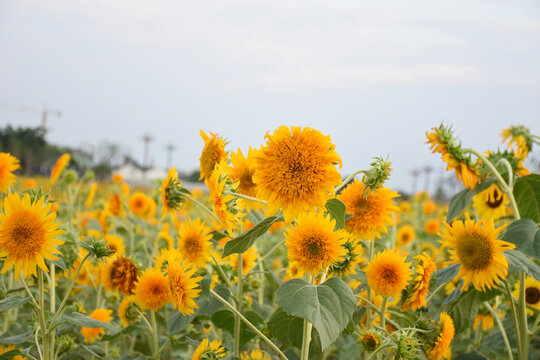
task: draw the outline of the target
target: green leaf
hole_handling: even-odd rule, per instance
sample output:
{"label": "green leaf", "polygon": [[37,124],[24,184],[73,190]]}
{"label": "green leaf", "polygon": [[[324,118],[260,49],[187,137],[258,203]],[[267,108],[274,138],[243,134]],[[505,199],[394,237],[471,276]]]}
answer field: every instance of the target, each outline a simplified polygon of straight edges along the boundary
{"label": "green leaf", "polygon": [[[207,296],[209,297],[201,298],[196,302],[200,308],[198,309],[197,314],[206,315],[211,315],[223,307],[223,305],[218,299],[211,295]],[[230,292],[228,288],[222,284],[218,284],[213,290],[221,297],[226,300],[230,297]]]}
{"label": "green leaf", "polygon": [[507,250],[503,253],[510,264],[522,270],[530,276],[539,281],[540,281],[540,268],[537,264],[532,261],[524,254],[517,250]]}
{"label": "green leaf", "polygon": [[123,335],[129,334],[133,332],[139,328],[135,325],[131,325],[127,327],[122,329],[117,329],[116,331],[112,332],[110,334],[106,334],[99,340],[102,341],[107,341],[115,339]]}
{"label": "green leaf", "polygon": [[64,316],[65,320],[70,323],[77,326],[93,328],[101,327],[107,329],[111,331],[116,331],[116,328],[112,325],[105,322],[93,319],[83,314],[76,312],[72,313],[72,314]]}
{"label": "green leaf", "polygon": [[189,315],[184,315],[179,312],[174,312],[169,318],[167,322],[169,336],[175,335],[186,328],[192,321],[196,315],[196,313]]}
{"label": "green leaf", "polygon": [[460,264],[453,264],[438,270],[434,273],[434,277],[437,279],[436,286],[439,286],[455,278],[459,272]]}
{"label": "green leaf", "polygon": [[485,180],[478,185],[472,190],[466,188],[452,197],[448,208],[447,217],[446,221],[449,223],[459,215],[468,205],[474,196],[490,187],[495,181],[495,179],[492,178]]}
{"label": "green leaf", "polygon": [[322,284],[316,286],[306,282],[302,279],[292,279],[283,284],[277,291],[277,300],[279,305],[289,314],[306,319],[311,322],[319,334],[321,340],[322,350],[328,347],[340,334],[350,321],[355,310],[357,301],[352,291],[348,285],[339,278],[331,278]]}
{"label": "green leaf", "polygon": [[266,218],[258,223],[253,227],[232,240],[228,241],[225,245],[224,249],[223,258],[234,253],[242,253],[246,251],[253,245],[257,238],[258,238],[268,231],[272,225],[276,222],[283,221],[283,217],[280,211],[273,216]]}
{"label": "green leaf", "polygon": [[[214,325],[229,332],[230,334],[234,336],[234,315],[231,311],[227,310],[220,310],[212,315],[212,321]],[[256,334],[242,322],[240,332],[240,346],[242,347],[248,342],[256,336]],[[247,313],[243,314],[253,325],[257,326],[263,324],[264,320],[256,313],[252,311],[248,311]]]}
{"label": "green leaf", "polygon": [[79,344],[81,347],[93,355],[99,358],[103,359],[106,354],[104,350],[100,347],[97,345],[89,345]]}
{"label": "green leaf", "polygon": [[473,289],[471,289],[460,296],[454,301],[443,306],[443,310],[447,312],[453,320],[456,334],[471,328],[481,302],[480,293]]}
{"label": "green leaf", "polygon": [[[303,333],[303,320],[304,319],[287,314],[281,307],[278,307],[267,324],[268,329],[273,337],[276,338],[285,345],[295,347],[301,350]],[[312,341],[310,344],[310,354],[321,352],[320,338],[315,328],[312,329]]]}
{"label": "green leaf", "polygon": [[63,259],[61,258],[57,258],[59,259],[55,261],[51,261],[51,263],[55,264],[55,266],[56,266],[63,270],[63,271],[67,271],[67,267]]}
{"label": "green leaf", "polygon": [[33,338],[34,336],[33,331],[28,331],[28,332],[12,336],[6,337],[0,337],[0,345],[8,345],[15,344],[15,345],[23,343]]}
{"label": "green leaf", "polygon": [[14,295],[0,300],[0,312],[23,305],[31,301],[31,297],[22,298],[18,295]]}
{"label": "green leaf", "polygon": [[481,355],[474,353],[465,353],[467,354],[462,354],[456,357],[455,360],[488,360],[487,358]]}
{"label": "green leaf", "polygon": [[14,349],[0,354],[0,360],[9,360],[13,359],[16,355],[22,355],[21,351],[17,349]]}
{"label": "green leaf", "polygon": [[504,234],[505,240],[516,245],[517,249],[529,256],[540,259],[540,233],[538,225],[532,220],[528,218],[522,218],[514,221],[508,226]]}
{"label": "green leaf", "polygon": [[540,223],[540,175],[536,174],[531,174],[517,179],[514,184],[513,193],[517,203],[521,218],[527,218],[531,219],[536,223]]}
{"label": "green leaf", "polygon": [[346,207],[344,203],[338,199],[334,198],[327,201],[325,206],[332,218],[336,221],[336,225],[335,230],[343,229],[345,225],[345,215]]}

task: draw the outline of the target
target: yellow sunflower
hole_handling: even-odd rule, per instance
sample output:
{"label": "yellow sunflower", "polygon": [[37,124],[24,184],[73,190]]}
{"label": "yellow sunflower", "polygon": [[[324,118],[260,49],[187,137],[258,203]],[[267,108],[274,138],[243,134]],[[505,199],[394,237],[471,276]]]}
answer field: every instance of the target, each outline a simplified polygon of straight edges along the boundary
{"label": "yellow sunflower", "polygon": [[142,274],[139,278],[135,290],[135,294],[137,301],[142,307],[144,309],[148,309],[154,311],[158,310],[171,301],[171,296],[168,279],[163,275],[161,271],[155,268],[150,268],[145,271]]}
{"label": "yellow sunflower", "polygon": [[431,219],[427,221],[425,225],[425,229],[426,233],[432,235],[436,235],[440,230],[440,224],[438,220],[436,219]]}
{"label": "yellow sunflower", "polygon": [[[110,254],[111,258],[121,256],[124,254],[125,248],[124,240],[122,237],[115,235],[109,234],[105,234],[102,239],[106,242],[106,246],[112,250],[114,251]],[[96,236],[97,239],[101,236]]]}
{"label": "yellow sunflower", "polygon": [[400,247],[408,245],[414,241],[415,235],[414,227],[410,225],[403,225],[398,229],[396,241],[398,247]]}
{"label": "yellow sunflower", "polygon": [[297,224],[294,228],[288,229],[285,235],[286,240],[287,254],[290,262],[294,262],[298,264],[302,271],[307,271],[314,275],[326,270],[331,265],[344,260],[347,251],[344,245],[348,235],[342,230],[334,231],[336,222],[328,216],[325,217],[323,213],[313,213],[303,213],[298,216]]}
{"label": "yellow sunflower", "polygon": [[173,249],[161,249],[158,255],[154,259],[154,267],[159,270],[163,273],[165,273],[169,263],[179,262],[183,261],[180,254],[177,249],[171,248]]}
{"label": "yellow sunflower", "polygon": [[211,259],[212,240],[211,230],[198,218],[193,220],[189,218],[186,222],[182,223],[178,232],[178,250],[180,254],[187,262],[200,268],[205,267],[208,260]]}
{"label": "yellow sunflower", "polygon": [[121,184],[124,180],[124,178],[122,174],[120,173],[113,173],[111,179],[114,184]]}
{"label": "yellow sunflower", "polygon": [[427,215],[432,214],[436,209],[436,203],[430,200],[429,200],[425,202],[422,209],[423,213]]}
{"label": "yellow sunflower", "polygon": [[55,223],[56,213],[50,212],[51,204],[45,204],[45,197],[36,198],[32,202],[28,193],[21,199],[18,194],[8,194],[4,201],[4,213],[0,213],[0,258],[3,258],[4,264],[1,273],[4,273],[14,266],[16,278],[23,269],[23,276],[36,275],[36,265],[44,271],[48,271],[44,259],[55,261],[59,258],[53,253],[61,253],[54,247],[65,242],[55,238],[65,232],[58,229],[61,224]]}
{"label": "yellow sunflower", "polygon": [[143,218],[145,214],[148,210],[150,205],[149,199],[147,195],[141,192],[134,192],[130,197],[128,201],[128,206],[131,211],[136,215]]}
{"label": "yellow sunflower", "polygon": [[221,341],[215,340],[211,342],[207,339],[204,339],[195,350],[192,357],[192,360],[200,360],[211,359],[215,360],[225,358],[226,353],[226,349],[221,345]]}
{"label": "yellow sunflower", "polygon": [[124,296],[118,308],[118,316],[121,322],[124,327],[128,327],[130,325],[139,321],[140,314],[141,310],[134,295],[127,295],[129,296]]}
{"label": "yellow sunflower", "polygon": [[473,330],[476,330],[480,324],[481,322],[482,326],[482,331],[486,331],[494,327],[494,319],[491,313],[483,313],[479,312],[476,316],[474,321]]}
{"label": "yellow sunflower", "polygon": [[431,360],[441,360],[446,354],[450,347],[451,342],[453,339],[455,334],[455,330],[452,318],[445,312],[441,312],[439,324],[441,329],[437,338],[436,342],[433,346],[428,352],[428,358]]}
{"label": "yellow sunflower", "polygon": [[477,291],[485,291],[485,288],[491,289],[494,283],[499,283],[499,277],[504,278],[507,274],[508,263],[503,253],[506,250],[515,248],[515,245],[501,240],[496,240],[503,227],[495,228],[493,219],[488,220],[482,219],[477,222],[471,220],[468,213],[465,213],[466,221],[460,221],[456,220],[450,225],[446,224],[446,228],[441,235],[444,240],[442,248],[449,248],[451,260],[447,264],[452,264],[457,263],[461,264],[459,272],[455,278],[464,278],[463,290],[467,290],[471,283]]}
{"label": "yellow sunflower", "polygon": [[248,353],[249,352],[243,352],[241,355],[241,360],[271,360],[270,356],[264,352],[258,349],[255,349]]}
{"label": "yellow sunflower", "polygon": [[411,276],[410,267],[410,263],[407,263],[405,257],[398,254],[397,250],[385,250],[382,252],[377,253],[372,261],[370,261],[365,269],[368,285],[375,293],[384,297],[392,297],[397,298],[406,287]]}
{"label": "yellow sunflower", "polygon": [[405,302],[402,307],[403,310],[411,309],[413,311],[426,306],[426,297],[428,294],[429,286],[432,275],[436,271],[436,266],[430,255],[424,252],[423,253],[415,257],[416,266],[414,272],[412,282],[407,292],[407,297]]}
{"label": "yellow sunflower", "polygon": [[111,264],[110,275],[110,279],[112,284],[115,289],[119,290],[122,294],[127,295],[133,294],[136,287],[136,283],[138,279],[138,269],[134,263],[130,258],[125,258],[120,256]]}
{"label": "yellow sunflower", "polygon": [[201,290],[198,283],[203,277],[192,277],[196,270],[196,268],[189,268],[187,264],[175,262],[176,263],[169,263],[167,270],[168,275],[167,276],[173,304],[183,315],[189,315],[194,314],[194,309],[200,307],[194,302]]}
{"label": "yellow sunflower", "polygon": [[380,233],[387,233],[387,226],[394,224],[391,215],[396,213],[400,209],[393,203],[393,198],[399,196],[397,192],[392,191],[388,188],[382,187],[376,191],[369,191],[361,181],[355,178],[355,181],[347,186],[338,197],[346,206],[346,213],[354,216],[346,221],[345,227],[347,231],[361,239],[372,240],[376,237],[380,237]]}
{"label": "yellow sunflower", "polygon": [[85,201],[85,206],[87,209],[91,207],[94,201],[95,195],[98,187],[98,183],[94,181],[90,187],[87,197]]}
{"label": "yellow sunflower", "polygon": [[122,199],[118,193],[117,193],[110,195],[109,203],[107,206],[106,210],[107,210],[112,214],[121,217],[125,216],[124,215],[124,211],[122,203]]}
{"label": "yellow sunflower", "polygon": [[[8,345],[5,347],[1,345],[0,346],[0,355],[4,354],[10,351],[17,349],[15,345],[11,344],[13,345]],[[28,358],[20,355],[16,355],[10,359],[15,360],[25,360]],[[18,350],[22,350],[22,348],[18,348]]]}
{"label": "yellow sunflower", "polygon": [[288,266],[285,277],[284,276],[283,281],[287,281],[291,279],[303,277],[305,273],[298,263],[293,261],[291,261]]}
{"label": "yellow sunflower", "polygon": [[23,189],[37,189],[37,184],[35,180],[31,178],[29,179],[27,179],[23,184]]}
{"label": "yellow sunflower", "polygon": [[360,338],[362,344],[366,350],[371,352],[375,350],[379,347],[380,343],[380,338],[376,333],[372,332],[364,332]]}
{"label": "yellow sunflower", "polygon": [[489,188],[474,196],[473,201],[473,205],[478,214],[482,217],[487,218],[492,218],[497,219],[501,217],[506,215],[507,210],[507,206],[510,202],[506,194],[499,189],[498,185],[494,183]]}
{"label": "yellow sunflower", "polygon": [[162,181],[162,185],[159,189],[161,195],[162,213],[162,221],[169,213],[172,218],[175,213],[180,207],[180,204],[185,200],[182,196],[181,187],[182,182],[178,179],[178,175],[177,170],[172,166],[167,173],[167,177]]}
{"label": "yellow sunflower", "polygon": [[0,154],[0,192],[7,192],[9,188],[15,181],[15,176],[13,172],[20,168],[19,160],[10,154],[2,152]]}
{"label": "yellow sunflower", "polygon": [[[253,149],[250,147],[248,151],[247,159],[239,148],[237,153],[231,152],[231,158],[232,168],[230,178],[237,183],[237,192],[252,197],[257,197],[256,185],[253,181],[253,176],[255,171],[253,167],[252,160],[254,153]],[[245,209],[249,212],[252,208],[258,208],[263,207],[261,203],[241,199],[237,201],[239,208]]]}
{"label": "yellow sunflower", "polygon": [[200,134],[203,139],[205,143],[200,159],[200,176],[199,180],[208,179],[211,175],[216,165],[223,161],[227,159],[227,154],[225,150],[225,146],[226,144],[222,137],[218,137],[217,134],[210,132],[211,138],[207,135],[204,131],[200,130]]}
{"label": "yellow sunflower", "polygon": [[[99,339],[105,332],[104,328],[100,327],[91,328],[89,327],[81,327],[81,333],[86,343],[94,343],[96,339]],[[99,308],[94,310],[91,314],[87,315],[92,319],[97,320],[110,324],[112,320],[112,310]]]}
{"label": "yellow sunflower", "polygon": [[226,229],[231,237],[233,234],[233,230],[239,227],[238,219],[236,214],[237,210],[234,205],[235,196],[224,194],[228,185],[227,182],[229,174],[229,169],[225,160],[217,164],[210,177],[207,180],[210,196],[210,200],[213,205],[214,212],[220,220],[222,228]]}
{"label": "yellow sunflower", "polygon": [[334,145],[329,137],[314,129],[310,128],[291,127],[281,126],[272,135],[266,134],[267,144],[253,154],[253,165],[254,169],[253,180],[257,189],[257,197],[267,201],[268,211],[272,214],[276,212],[281,208],[286,222],[290,223],[301,213],[311,210],[315,207],[324,208],[325,202],[334,195],[334,188],[341,183],[341,176],[336,168],[336,164],[341,165],[341,159],[334,149]]}
{"label": "yellow sunflower", "polygon": [[65,168],[68,166],[71,159],[71,154],[67,153],[59,157],[55,163],[51,171],[50,177],[50,181],[53,183],[57,181]]}
{"label": "yellow sunflower", "polygon": [[[534,308],[535,309],[540,310],[540,282],[531,277],[527,277],[525,283],[525,298],[526,304]],[[519,298],[519,282],[517,282],[515,286],[515,290],[513,291],[513,295],[517,298]],[[532,315],[533,312],[528,308],[527,312]]]}
{"label": "yellow sunflower", "polygon": [[[533,143],[529,129],[523,126],[519,125],[515,125],[510,127],[503,130],[501,134],[504,142],[508,142],[509,147],[515,152],[517,158],[524,160],[532,149],[532,145]],[[517,149],[514,149],[514,145],[515,145]]]}

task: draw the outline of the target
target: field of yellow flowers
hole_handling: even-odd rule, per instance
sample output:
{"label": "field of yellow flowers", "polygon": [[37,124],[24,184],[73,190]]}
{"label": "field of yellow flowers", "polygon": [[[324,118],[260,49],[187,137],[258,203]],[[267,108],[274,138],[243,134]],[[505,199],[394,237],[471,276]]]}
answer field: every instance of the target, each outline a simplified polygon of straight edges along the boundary
{"label": "field of yellow flowers", "polygon": [[341,160],[330,137],[315,129],[283,126],[267,133],[258,149],[232,151],[220,135],[201,131],[200,174],[205,186],[191,191],[184,188],[174,167],[154,188],[131,188],[118,174],[108,183],[97,183],[92,173],[80,174],[69,168],[70,154],[58,158],[49,178],[17,178],[18,159],[7,153],[0,153],[0,359],[188,359],[201,360],[230,359],[252,360],[275,359],[462,359],[540,359],[540,176],[524,168],[524,160],[540,139],[523,126],[513,126],[502,131],[502,150],[480,151],[463,147],[448,126],[442,125],[427,131],[426,151],[440,154],[444,163],[465,186],[446,204],[435,203],[426,192],[405,199],[384,185],[391,174],[391,161],[383,158],[364,159],[369,166],[342,179]]}

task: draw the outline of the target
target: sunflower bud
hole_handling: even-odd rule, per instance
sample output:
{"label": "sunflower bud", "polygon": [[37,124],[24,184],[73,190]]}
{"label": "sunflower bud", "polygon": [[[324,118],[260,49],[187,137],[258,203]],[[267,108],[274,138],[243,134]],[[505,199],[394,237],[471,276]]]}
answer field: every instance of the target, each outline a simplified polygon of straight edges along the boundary
{"label": "sunflower bud", "polygon": [[94,238],[93,237],[90,243],[90,244],[82,242],[81,246],[85,248],[98,259],[105,258],[103,257],[108,257],[115,251],[110,248],[106,246],[107,242],[102,240],[98,240]]}
{"label": "sunflower bud", "polygon": [[370,169],[365,173],[363,178],[363,182],[369,190],[374,191],[383,186],[384,182],[390,177],[391,167],[390,168],[391,162],[388,161],[388,158],[384,159],[381,157],[376,157],[374,162],[370,163]]}
{"label": "sunflower bud", "polygon": [[59,354],[66,353],[70,351],[75,345],[75,338],[69,335],[65,334],[64,334],[57,339],[57,350]]}
{"label": "sunflower bud", "polygon": [[68,184],[73,183],[78,180],[78,176],[77,172],[71,169],[69,169],[65,171],[64,172],[62,179],[65,184]]}
{"label": "sunflower bud", "polygon": [[418,355],[419,347],[421,346],[421,342],[414,336],[414,332],[410,332],[402,332],[398,337],[396,344],[396,357],[404,359],[417,359]]}

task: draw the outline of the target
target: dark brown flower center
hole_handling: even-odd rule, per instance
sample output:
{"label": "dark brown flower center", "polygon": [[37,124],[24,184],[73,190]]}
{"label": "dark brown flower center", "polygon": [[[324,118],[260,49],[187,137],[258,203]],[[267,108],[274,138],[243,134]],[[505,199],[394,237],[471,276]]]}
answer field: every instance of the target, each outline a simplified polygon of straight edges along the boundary
{"label": "dark brown flower center", "polygon": [[534,287],[530,287],[525,289],[525,295],[526,303],[530,305],[536,305],[540,300],[540,291],[538,288]]}
{"label": "dark brown flower center", "polygon": [[492,196],[489,196],[487,201],[486,204],[491,208],[497,208],[502,204],[503,200],[503,194],[501,193],[496,189],[494,189],[493,192]]}
{"label": "dark brown flower center", "polygon": [[493,245],[487,237],[477,233],[466,233],[463,237],[458,240],[457,253],[461,263],[469,270],[483,270],[492,263],[493,257]]}

